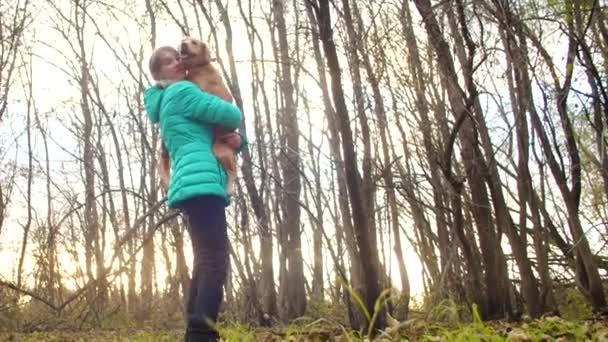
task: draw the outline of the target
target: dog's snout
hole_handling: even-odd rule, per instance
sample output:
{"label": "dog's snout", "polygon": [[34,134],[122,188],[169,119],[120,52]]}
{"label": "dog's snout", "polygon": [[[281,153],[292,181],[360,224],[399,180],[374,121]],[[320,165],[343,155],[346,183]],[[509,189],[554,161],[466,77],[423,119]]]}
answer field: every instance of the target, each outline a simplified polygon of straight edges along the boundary
{"label": "dog's snout", "polygon": [[180,49],[179,47],[180,52],[184,53],[185,52],[188,50],[188,44],[186,42],[182,42],[180,45]]}

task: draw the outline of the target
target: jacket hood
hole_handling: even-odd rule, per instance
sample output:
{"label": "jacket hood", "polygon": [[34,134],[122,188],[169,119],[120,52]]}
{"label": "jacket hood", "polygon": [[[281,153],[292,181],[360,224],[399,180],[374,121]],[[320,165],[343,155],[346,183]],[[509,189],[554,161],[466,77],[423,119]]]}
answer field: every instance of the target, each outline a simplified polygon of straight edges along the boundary
{"label": "jacket hood", "polygon": [[153,123],[158,123],[160,119],[160,114],[161,104],[163,97],[164,93],[164,89],[158,85],[154,85],[145,90],[144,95],[144,103],[148,118]]}

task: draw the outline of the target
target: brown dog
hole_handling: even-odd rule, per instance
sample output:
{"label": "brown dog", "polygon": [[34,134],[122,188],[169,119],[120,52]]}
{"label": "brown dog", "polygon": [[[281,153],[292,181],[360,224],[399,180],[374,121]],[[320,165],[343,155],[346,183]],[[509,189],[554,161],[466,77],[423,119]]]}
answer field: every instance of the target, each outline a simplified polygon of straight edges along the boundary
{"label": "brown dog", "polygon": [[[225,84],[219,71],[211,64],[212,60],[208,46],[199,40],[188,37],[182,40],[179,49],[181,61],[184,68],[187,72],[187,79],[196,84],[204,91],[217,96],[228,102],[233,102],[233,97]],[[217,125],[214,129],[215,140],[213,146],[213,150],[216,157],[226,170],[228,177],[226,191],[230,196],[233,192],[236,173],[236,164],[235,151],[219,139],[223,134],[233,131]],[[168,154],[164,149],[161,161],[161,174],[165,173],[168,175],[170,168]]]}

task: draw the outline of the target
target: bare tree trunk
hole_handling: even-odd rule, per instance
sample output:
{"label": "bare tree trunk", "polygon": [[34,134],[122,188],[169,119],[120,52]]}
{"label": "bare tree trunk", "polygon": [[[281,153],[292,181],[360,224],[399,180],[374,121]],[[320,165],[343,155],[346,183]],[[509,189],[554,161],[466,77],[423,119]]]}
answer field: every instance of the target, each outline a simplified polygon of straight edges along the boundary
{"label": "bare tree trunk", "polygon": [[[96,314],[102,309],[107,297],[107,286],[104,280],[104,258],[102,248],[95,190],[95,167],[94,136],[93,131],[95,123],[89,100],[90,74],[85,44],[86,7],[86,1],[74,1],[74,24],[78,42],[80,65],[80,74],[81,108],[84,121],[83,134],[83,164],[85,180],[85,206],[84,210],[85,228],[85,253],[87,261],[87,270],[90,280],[98,279],[97,285],[89,297],[92,308]],[[94,257],[96,267],[94,276],[92,265]]]}
{"label": "bare tree trunk", "polygon": [[0,182],[0,234],[2,233],[2,229],[4,220],[6,207],[3,191],[2,185]]}
{"label": "bare tree trunk", "polygon": [[[143,245],[143,254],[141,262],[141,304],[138,310],[138,320],[140,324],[150,318],[154,292],[154,283],[156,270],[155,255],[156,254],[154,240],[153,238],[144,238]],[[156,177],[157,162],[156,147],[147,156],[149,157],[148,168],[143,169],[144,175],[147,171],[148,189],[148,203],[156,203],[158,200],[158,181]],[[150,236],[154,233],[155,219],[154,215],[150,215],[147,221],[142,227],[143,237]],[[158,146],[159,139],[157,129],[152,134],[152,146]],[[146,135],[146,132],[141,133]]]}
{"label": "bare tree trunk", "polygon": [[[111,190],[110,179],[110,173],[105,151],[104,151],[101,139],[103,135],[101,131],[102,124],[98,124],[97,152],[98,150],[97,157],[101,171],[101,181],[103,185],[104,201],[102,208],[103,216],[101,221],[104,225],[103,231],[105,231],[106,214],[108,216],[113,229],[115,242],[120,240],[118,216],[117,213]],[[124,256],[121,248],[116,252],[119,260],[119,267],[124,266]],[[122,281],[119,285],[123,291]],[[112,122],[108,122],[108,125],[112,126]],[[105,199],[107,196],[107,204]],[[101,111],[105,111],[102,108]]]}
{"label": "bare tree trunk", "polygon": [[[583,293],[589,300],[596,311],[602,311],[606,309],[606,301],[596,261],[583,230],[579,215],[580,200],[582,188],[581,177],[581,162],[573,126],[567,112],[568,106],[567,100],[570,92],[573,74],[573,67],[568,67],[562,84],[559,83],[553,62],[550,56],[530,30],[525,27],[523,23],[519,23],[516,29],[523,31],[539,51],[554,77],[554,87],[557,92],[556,101],[556,106],[565,138],[566,148],[570,162],[569,177],[566,176],[566,170],[560,166],[542,121],[534,106],[532,94],[528,96],[530,103],[529,107],[532,125],[539,139],[549,167],[564,201],[568,217],[568,225],[575,242],[577,284]],[[574,8],[573,1],[567,0],[565,4],[565,14],[568,31],[568,45],[566,65],[572,66],[580,43],[575,37]]]}
{"label": "bare tree trunk", "polygon": [[182,296],[185,297],[189,293],[190,283],[190,277],[187,266],[184,251],[184,234],[183,234],[185,223],[181,223],[177,218],[171,222],[170,226],[171,232],[173,236],[176,262],[176,276],[178,277],[182,292]]}
{"label": "bare tree trunk", "polygon": [[[4,9],[0,14],[0,22],[3,28],[0,31],[0,78],[2,81],[0,83],[0,123],[3,123],[3,117],[7,110],[9,95],[11,89],[15,78],[15,72],[18,67],[18,52],[23,44],[22,40],[24,31],[31,18],[30,4],[30,0],[25,0],[22,5],[19,1],[11,13],[8,9]],[[0,234],[2,233],[3,225],[6,213],[6,208],[10,199],[8,196],[8,187],[3,187],[0,183]]]}
{"label": "bare tree trunk", "polygon": [[[137,309],[137,318],[140,325],[150,317],[153,297],[153,286],[155,270],[155,249],[154,238],[143,240],[143,251],[140,274],[141,280],[141,302]],[[158,159],[157,161],[156,147],[159,142],[159,134],[157,128],[153,128],[151,139],[151,150],[142,149],[142,161],[144,164],[142,168],[142,175],[146,175],[148,184],[147,187],[148,203],[156,203],[158,199],[158,187],[156,175]],[[156,16],[151,7],[150,1],[146,0],[146,10],[150,20],[150,46],[153,51],[156,47]],[[155,221],[154,215],[150,215],[146,223],[142,225],[142,234],[144,237],[153,233]],[[150,133],[142,130],[140,134],[145,135]],[[147,204],[143,206],[147,209]],[[144,180],[141,184],[145,184]]]}
{"label": "bare tree trunk", "polygon": [[[504,42],[508,60],[508,71],[507,80],[510,88],[511,102],[514,108],[517,138],[518,159],[517,174],[520,213],[519,217],[520,237],[518,237],[514,227],[510,227],[507,231],[508,234],[514,234],[519,241],[519,247],[512,246],[520,268],[522,281],[522,288],[526,305],[531,316],[536,317],[549,309],[546,299],[550,297],[550,281],[543,243],[544,236],[541,232],[539,212],[532,205],[531,198],[533,190],[532,179],[528,166],[529,152],[529,141],[526,111],[529,104],[528,95],[528,83],[523,79],[529,79],[527,75],[528,59],[524,40],[519,40],[520,47],[509,29],[504,29]],[[536,281],[532,272],[530,262],[526,254],[527,206],[531,207],[532,222],[534,227],[534,241],[538,262],[538,269],[544,289],[543,296],[537,288]],[[506,18],[502,23],[512,22],[513,18]],[[512,74],[518,87],[514,87]],[[500,4],[501,7],[509,4]]]}
{"label": "bare tree trunk", "polygon": [[62,301],[61,290],[61,277],[58,266],[57,249],[57,237],[59,227],[53,223],[53,196],[51,190],[51,171],[49,149],[47,134],[37,110],[35,114],[36,123],[41,134],[44,147],[45,159],[45,163],[47,202],[47,208],[46,225],[48,230],[46,238],[46,244],[45,253],[48,264],[46,271],[48,277],[48,281],[46,287],[51,302],[56,303]]}
{"label": "bare tree trunk", "polygon": [[[608,64],[608,43],[604,40],[608,38],[608,33],[605,22],[606,20],[604,11],[600,6],[599,1],[594,1],[589,4],[589,19],[584,18],[585,11],[580,9],[575,12],[576,29],[578,36],[583,38],[580,40],[581,48],[578,53],[578,57],[585,70],[591,92],[591,105],[593,116],[591,125],[596,133],[596,156],[593,156],[593,162],[600,171],[603,183],[605,199],[608,199],[608,148],[604,139],[606,138],[606,127],[608,124],[608,90],[600,71],[600,65],[604,64],[604,69]],[[593,40],[587,42],[587,30],[592,30]],[[599,53],[592,52],[591,46],[595,46]],[[603,58],[603,64],[600,59],[599,56]]]}
{"label": "bare tree trunk", "polygon": [[[343,11],[342,12],[347,30],[347,35],[348,39],[347,44],[350,47],[346,50],[349,64],[349,70],[352,78],[354,98],[355,111],[361,133],[361,142],[363,145],[363,154],[361,166],[362,172],[362,177],[359,181],[361,185],[362,193],[367,194],[364,197],[364,208],[369,221],[367,226],[374,229],[369,232],[374,251],[373,252],[377,254],[376,232],[374,227],[375,219],[373,213],[374,213],[375,185],[373,181],[372,168],[372,140],[370,136],[370,129],[367,116],[365,111],[366,104],[360,67],[360,60],[367,54],[363,51],[359,57],[359,50],[363,50],[362,45],[363,38],[356,32],[355,25],[348,0],[342,0]],[[357,139],[357,135],[355,132],[355,143]]]}
{"label": "bare tree trunk", "polygon": [[286,275],[286,283],[280,283],[287,289],[283,290],[285,308],[284,317],[289,320],[302,316],[306,308],[306,299],[304,285],[302,250],[300,232],[300,212],[299,199],[301,190],[299,144],[299,134],[298,119],[296,115],[297,108],[294,99],[294,88],[291,71],[290,48],[287,39],[287,28],[285,22],[286,11],[282,0],[275,0],[273,4],[274,17],[276,21],[280,52],[279,57],[279,63],[280,87],[284,104],[279,108],[281,125],[285,142],[281,151],[279,160],[282,171],[282,189],[285,193],[281,206],[283,214],[281,230],[284,234],[288,271]]}
{"label": "bare tree trunk", "polygon": [[[344,19],[347,30],[347,44],[349,47],[346,52],[348,63],[353,85],[354,103],[355,111],[358,125],[354,126],[360,129],[361,137],[361,142],[363,146],[363,153],[361,165],[362,173],[362,177],[358,180],[363,194],[363,207],[366,211],[366,215],[368,222],[370,241],[372,247],[372,251],[379,263],[378,268],[380,273],[381,266],[380,259],[378,255],[377,247],[374,210],[375,190],[374,178],[372,174],[372,149],[371,144],[370,129],[366,112],[366,104],[360,66],[360,58],[359,53],[362,37],[359,37],[355,29],[355,25],[348,0],[342,0],[343,11],[341,12]],[[360,286],[353,288],[358,292],[366,291],[363,287],[364,279],[354,282]],[[357,145],[357,132],[355,131],[354,135],[355,145]],[[357,320],[364,322],[364,317],[360,317]],[[383,283],[383,279],[379,279],[380,283]],[[364,272],[359,275],[363,276]],[[354,303],[356,306],[360,304]]]}
{"label": "bare tree trunk", "polygon": [[22,285],[23,269],[29,235],[32,223],[32,214],[33,209],[32,204],[33,163],[33,158],[34,152],[32,144],[32,126],[31,119],[33,107],[33,92],[32,90],[33,84],[32,65],[31,54],[30,55],[28,75],[29,77],[27,86],[28,88],[27,111],[26,116],[26,128],[28,155],[27,182],[26,196],[27,204],[27,218],[26,222],[23,226],[23,235],[19,260],[17,271],[17,287],[21,288]]}
{"label": "bare tree trunk", "polygon": [[[331,86],[342,143],[342,149],[344,157],[346,179],[347,187],[354,218],[354,230],[359,251],[359,258],[364,271],[365,293],[363,297],[367,310],[371,313],[375,312],[374,305],[380,294],[379,279],[379,260],[373,250],[376,247],[371,245],[370,229],[361,187],[359,181],[360,177],[358,173],[356,154],[354,148],[353,139],[348,112],[344,98],[341,76],[341,72],[331,28],[331,20],[328,0],[315,1],[309,0],[307,4],[313,7],[319,28],[319,32],[331,78]],[[374,327],[379,329],[385,327],[385,319],[383,315],[379,315]]]}
{"label": "bare tree trunk", "polygon": [[[348,279],[340,279],[345,285],[350,287],[356,292],[361,294],[364,290],[364,285],[362,267],[359,256],[355,239],[352,215],[348,200],[345,165],[342,157],[337,119],[334,108],[331,102],[326,74],[326,69],[321,52],[319,32],[319,27],[316,18],[313,13],[312,7],[306,6],[308,16],[311,26],[313,50],[317,67],[326,117],[328,121],[329,133],[329,142],[331,154],[334,160],[336,170],[337,198],[338,207],[341,218],[341,224],[336,220],[336,233],[339,241],[345,240],[348,257],[350,261],[350,284]],[[350,322],[354,327],[363,328],[365,325],[365,319],[363,315],[360,311],[354,312],[353,307],[357,305],[349,296],[346,290],[344,293],[344,300],[348,313]]]}
{"label": "bare tree trunk", "polygon": [[[240,152],[243,159],[241,169],[247,192],[251,201],[254,214],[256,217],[260,235],[262,268],[261,284],[260,288],[262,293],[261,298],[263,309],[269,319],[277,316],[276,292],[274,283],[273,254],[273,249],[272,232],[267,210],[265,207],[263,193],[256,188],[253,170],[253,163],[252,154],[247,146]],[[227,10],[220,1],[216,1],[224,27],[226,31],[226,51],[228,55],[229,71],[228,84],[237,105],[245,115],[233,51],[232,40],[232,30]],[[206,11],[202,0],[197,0],[199,7],[205,16],[212,28],[212,34],[215,34],[214,22]],[[257,36],[257,32],[252,23],[251,16],[251,8],[249,8],[249,24],[250,34]],[[239,131],[243,134],[247,136],[246,120],[242,120],[242,124]],[[270,320],[265,319],[262,323],[266,325],[270,324]],[[244,18],[241,1],[239,1],[239,7]],[[223,67],[221,58],[218,62]],[[252,46],[252,54],[254,49]]]}
{"label": "bare tree trunk", "polygon": [[[320,159],[321,153],[321,145],[317,146],[312,142],[313,132],[313,123],[308,105],[308,98],[303,99],[309,130],[308,134],[311,139],[308,143],[308,151],[310,155],[310,161],[314,179],[314,188],[311,184],[311,195],[314,206],[316,217],[311,217],[313,233],[313,260],[312,289],[311,300],[319,303],[324,301],[324,283],[323,279],[324,274],[323,255],[323,216],[322,191],[321,174],[321,163]],[[339,264],[334,267],[340,267]]]}
{"label": "bare tree trunk", "polygon": [[[526,252],[526,230],[521,228],[521,234],[518,234],[509,212],[501,187],[502,183],[496,166],[495,155],[485,122],[482,107],[477,96],[472,101],[477,124],[476,128],[480,134],[482,146],[488,161],[486,165],[488,174],[487,181],[492,197],[498,231],[505,232],[509,240],[521,277],[522,291],[529,314],[533,317],[539,317],[545,310],[540,300],[536,278],[533,273],[531,263]],[[472,60],[473,61],[475,49],[475,45],[471,38],[465,16],[463,3],[458,0],[452,14],[448,16],[452,34],[456,42],[456,53],[464,70],[465,75],[474,73]],[[467,77],[465,81],[470,93],[477,93],[476,87],[472,79]],[[525,201],[522,206],[525,208]]]}
{"label": "bare tree trunk", "polygon": [[[450,242],[447,226],[448,214],[445,209],[447,204],[444,199],[442,192],[443,185],[441,181],[438,168],[433,166],[436,164],[435,156],[437,152],[435,147],[433,147],[432,137],[431,122],[429,118],[429,106],[425,94],[425,90],[429,84],[425,82],[424,73],[422,69],[422,61],[413,28],[411,12],[408,0],[402,1],[401,18],[400,16],[404,37],[407,43],[408,53],[408,62],[414,83],[414,100],[416,111],[420,117],[420,123],[425,151],[425,155],[431,177],[431,183],[433,191],[434,213],[435,213],[438,239],[438,245],[440,253],[440,262],[443,272],[451,272],[448,262],[448,258]],[[472,279],[480,279],[480,275],[473,275]],[[470,272],[480,271],[470,267]],[[453,215],[462,215],[461,212]],[[477,288],[481,287],[481,283],[479,283]],[[439,298],[442,298],[444,294],[442,293]],[[450,278],[449,273],[446,277]]]}
{"label": "bare tree trunk", "polygon": [[[14,8],[3,9],[0,15],[0,21],[2,25],[0,32],[0,79],[2,79],[0,86],[0,122],[2,122],[3,116],[7,110],[9,94],[18,65],[18,52],[23,43],[22,41],[23,35],[28,23],[31,19],[30,4],[30,0],[25,0],[21,7],[19,0]],[[8,11],[13,9],[12,17],[6,16],[12,14]],[[0,229],[2,226],[2,220],[0,220]]]}
{"label": "bare tree trunk", "polygon": [[[463,127],[456,127],[454,133],[458,133],[462,142],[462,155],[465,166],[466,176],[470,189],[473,202],[472,210],[477,226],[484,263],[487,292],[487,307],[482,309],[482,313],[486,318],[503,317],[512,311],[509,295],[506,265],[500,260],[504,260],[499,242],[499,237],[496,232],[490,208],[490,203],[484,181],[487,176],[483,166],[486,165],[479,147],[478,138],[472,120],[466,117],[470,114],[475,94],[468,94],[473,97],[465,100],[465,93],[459,85],[452,56],[448,44],[444,39],[435,15],[428,0],[413,0],[421,15],[430,40],[437,55],[439,69],[442,80],[446,87],[454,118]],[[448,159],[443,163],[450,163]],[[473,75],[465,75],[466,78]]]}
{"label": "bare tree trunk", "polygon": [[179,292],[176,279],[178,281],[177,272],[174,278],[172,261],[169,252],[169,248],[167,247],[168,239],[167,228],[163,226],[160,230],[160,241],[159,248],[162,255],[164,270],[166,275],[164,280],[165,284],[165,291],[169,293],[179,304],[181,297],[177,295]]}
{"label": "bare tree trunk", "polygon": [[[388,131],[388,121],[385,106],[380,87],[380,81],[376,75],[376,71],[370,60],[370,53],[367,52],[363,43],[355,45],[360,49],[361,58],[367,74],[367,77],[372,89],[374,102],[374,112],[378,121],[378,125],[380,132],[381,148],[384,167],[380,173],[385,183],[389,215],[390,219],[389,225],[392,230],[394,241],[394,250],[397,261],[402,288],[401,300],[408,304],[410,297],[408,273],[405,264],[403,252],[401,245],[399,218],[394,180],[392,168],[393,162],[389,152]],[[365,29],[361,15],[355,0],[352,7],[354,15],[358,24],[359,33]],[[386,64],[386,60],[382,49],[381,56],[376,57]],[[407,312],[404,312],[405,316],[403,319],[407,319]],[[375,27],[375,21],[371,24]],[[372,179],[371,174],[368,179]],[[372,208],[368,208],[371,213]]]}

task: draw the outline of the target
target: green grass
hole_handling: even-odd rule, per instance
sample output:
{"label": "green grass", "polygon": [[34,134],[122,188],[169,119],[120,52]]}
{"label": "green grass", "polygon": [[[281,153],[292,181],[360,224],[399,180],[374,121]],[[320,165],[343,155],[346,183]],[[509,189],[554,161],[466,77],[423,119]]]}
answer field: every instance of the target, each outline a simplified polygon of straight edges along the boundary
{"label": "green grass", "polygon": [[[459,319],[460,315],[461,307],[457,305],[452,301],[448,301],[438,306],[438,310],[432,310],[431,313],[436,312],[434,313],[447,320],[447,324],[442,326],[440,325],[431,325],[426,333],[422,336],[421,341],[454,341],[458,342],[471,341],[486,341],[490,342],[497,341],[504,341],[505,339],[494,329],[490,326],[486,325],[482,320],[476,305],[473,305],[471,312],[473,318],[473,322],[468,324],[463,325]],[[457,328],[450,328],[455,325]]]}
{"label": "green grass", "polygon": [[41,342],[39,341],[60,342],[121,342],[125,341],[136,342],[154,342],[152,341],[167,342],[180,341],[183,337],[183,332],[179,331],[150,331],[146,330],[134,331],[123,331],[101,330],[99,331],[77,332],[59,332],[55,331],[49,332],[34,332],[29,334],[9,333],[0,333],[0,341]]}
{"label": "green grass", "polygon": [[[565,318],[547,317],[542,319],[517,322],[496,321],[492,322],[483,322],[475,305],[468,307],[449,299],[441,302],[424,314],[410,315],[410,321],[398,322],[397,327],[389,327],[377,335],[375,341],[396,341],[455,342],[482,341],[486,342],[503,341],[515,342],[532,341],[608,341],[608,320],[591,320],[590,308],[574,291],[561,298],[560,308]],[[327,314],[318,319],[318,315],[305,316],[295,320],[288,326],[277,325],[270,328],[259,328],[243,324],[221,325],[217,326],[223,341],[233,342],[264,341],[370,341],[370,334],[361,330],[351,330],[345,322],[343,315]],[[134,341],[138,342],[167,341],[182,341],[184,332],[182,325],[170,325],[166,319],[147,322],[143,328],[136,328],[133,321],[128,320],[128,316],[115,315],[111,320],[105,321],[99,330],[79,331],[47,331],[27,333],[0,332],[0,341],[54,341],[71,342],[75,341],[112,342]],[[386,301],[391,300],[391,291],[384,291],[375,303],[373,312],[368,311],[357,293],[345,286],[368,320],[368,327],[372,327]],[[319,306],[315,311],[331,311],[325,307]],[[5,325],[3,329],[15,329]],[[111,329],[119,326],[123,328]]]}
{"label": "green grass", "polygon": [[[494,322],[482,322],[472,309],[473,322],[462,323],[458,326],[450,326],[446,324],[432,323],[420,320],[391,337],[381,334],[375,341],[473,342],[520,341],[608,341],[608,321],[568,321],[553,317],[522,323]],[[223,341],[273,341],[370,341],[361,331],[349,330],[335,322],[327,319],[320,319],[313,322],[305,319],[287,327],[274,327],[269,329],[255,328],[239,324],[219,327]],[[47,341],[78,342],[82,341],[105,342],[124,342],[181,341],[183,337],[183,330],[171,330],[167,331],[150,329],[138,330],[127,329],[123,330],[107,330],[79,332],[35,332],[27,334],[11,333],[0,333],[0,341],[22,341],[26,342]]]}

